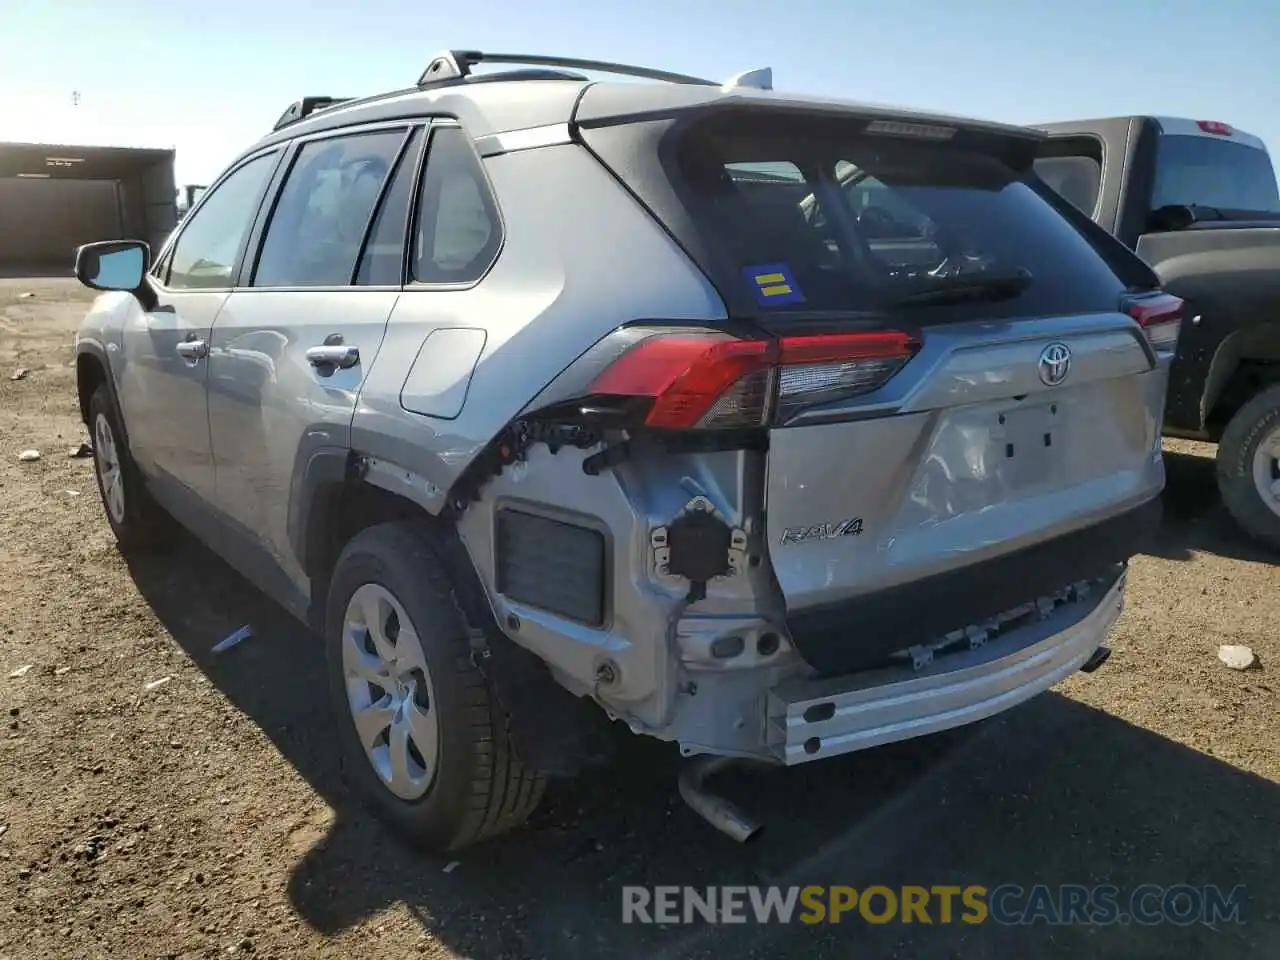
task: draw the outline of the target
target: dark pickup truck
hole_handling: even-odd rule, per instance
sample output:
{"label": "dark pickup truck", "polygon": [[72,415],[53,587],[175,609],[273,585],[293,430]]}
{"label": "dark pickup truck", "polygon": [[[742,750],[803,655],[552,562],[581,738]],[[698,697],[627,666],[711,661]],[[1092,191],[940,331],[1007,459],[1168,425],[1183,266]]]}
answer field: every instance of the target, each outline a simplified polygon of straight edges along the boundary
{"label": "dark pickup truck", "polygon": [[1137,116],[1035,125],[1050,133],[1035,164],[1038,174],[1053,189],[1134,250],[1155,270],[1164,289],[1184,299],[1186,310],[1171,376],[1164,423],[1164,435],[1217,442],[1217,483],[1225,505],[1238,524],[1255,538],[1280,548],[1280,201],[1275,170],[1263,141],[1221,122],[1159,117]]}

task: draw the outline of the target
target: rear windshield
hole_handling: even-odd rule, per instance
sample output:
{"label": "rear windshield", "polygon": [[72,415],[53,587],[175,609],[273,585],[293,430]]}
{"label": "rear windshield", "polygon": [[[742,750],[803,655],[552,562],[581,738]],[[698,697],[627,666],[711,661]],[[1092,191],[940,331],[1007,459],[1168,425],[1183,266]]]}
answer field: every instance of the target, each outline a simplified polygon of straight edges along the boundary
{"label": "rear windshield", "polygon": [[800,130],[741,123],[706,122],[686,132],[676,153],[679,179],[692,216],[706,240],[731,262],[731,271],[763,311],[876,311],[908,303],[929,311],[956,309],[955,299],[917,296],[944,286],[1019,278],[991,296],[970,297],[964,312],[989,316],[1046,315],[1115,309],[1124,284],[1086,238],[1028,182],[1035,175],[1016,170],[995,141],[990,150],[960,143],[867,134],[864,122],[808,120]]}
{"label": "rear windshield", "polygon": [[1280,212],[1276,175],[1270,158],[1264,150],[1219,137],[1173,135],[1160,137],[1157,154],[1157,173],[1151,208],[1156,209],[1168,205],[1196,205],[1243,211]]}

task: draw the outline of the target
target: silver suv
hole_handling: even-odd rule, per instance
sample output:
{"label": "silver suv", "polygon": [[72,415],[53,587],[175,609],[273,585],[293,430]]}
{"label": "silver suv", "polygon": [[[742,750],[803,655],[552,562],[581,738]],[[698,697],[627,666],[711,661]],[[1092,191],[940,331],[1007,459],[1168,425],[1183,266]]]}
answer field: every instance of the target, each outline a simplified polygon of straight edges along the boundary
{"label": "silver suv", "polygon": [[[793,765],[966,724],[1009,708],[1106,657],[1105,636],[1122,609],[1126,564],[1159,512],[1162,404],[1182,310],[1143,263],[1041,183],[1031,171],[1041,134],[1023,128],[772,92],[767,69],[721,83],[613,63],[455,51],[437,56],[414,88],[357,100],[303,99],[209,188],[157,255],[135,240],[92,243],[77,250],[76,276],[103,293],[77,337],[78,389],[109,523],[124,548],[157,548],[178,521],[324,637],[347,774],[382,813],[430,849],[456,848],[519,824],[538,803],[546,777],[570,774],[606,755],[608,719],[676,745],[691,760],[679,786],[693,807],[740,840],[758,825],[700,783],[726,757]],[[472,72],[487,61],[523,65],[511,72]],[[632,76],[598,83],[581,71]]]}

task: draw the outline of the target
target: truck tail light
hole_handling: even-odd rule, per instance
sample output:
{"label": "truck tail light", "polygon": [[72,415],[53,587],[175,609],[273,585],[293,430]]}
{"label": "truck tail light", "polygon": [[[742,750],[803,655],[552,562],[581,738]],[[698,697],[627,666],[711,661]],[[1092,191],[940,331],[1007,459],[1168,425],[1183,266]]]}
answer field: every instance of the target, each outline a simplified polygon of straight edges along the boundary
{"label": "truck tail light", "polygon": [[1125,305],[1125,311],[1139,323],[1153,349],[1159,352],[1170,352],[1176,349],[1184,310],[1184,301],[1170,294],[1158,293],[1129,299]]}
{"label": "truck tail light", "polygon": [[719,332],[659,333],[636,342],[590,382],[589,395],[643,398],[649,401],[644,423],[656,429],[721,429],[761,426],[784,420],[806,406],[865,393],[884,385],[920,349],[918,339],[898,331],[784,337],[774,340],[738,339]]}
{"label": "truck tail light", "polygon": [[1197,122],[1197,125],[1203,132],[1216,135],[1227,136],[1233,136],[1233,131],[1232,127],[1224,122],[1202,120]]}

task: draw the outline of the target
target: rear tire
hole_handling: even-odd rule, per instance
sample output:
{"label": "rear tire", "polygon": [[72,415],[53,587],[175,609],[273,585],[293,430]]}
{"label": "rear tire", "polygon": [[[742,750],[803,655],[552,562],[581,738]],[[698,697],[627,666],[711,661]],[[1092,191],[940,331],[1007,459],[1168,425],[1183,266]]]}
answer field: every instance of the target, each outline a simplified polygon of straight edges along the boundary
{"label": "rear tire", "polygon": [[332,700],[337,716],[342,764],[347,781],[385,821],[419,846],[435,852],[455,850],[502,833],[522,824],[538,805],[545,787],[545,777],[521,764],[511,745],[505,714],[473,660],[470,630],[434,535],[425,524],[399,521],[369,527],[352,538],[337,560],[326,602],[325,639]]}
{"label": "rear tire", "polygon": [[1219,441],[1216,466],[1217,483],[1225,506],[1236,523],[1250,536],[1276,549],[1280,549],[1280,418],[1280,385],[1268,388],[1251,399],[1230,420]]}
{"label": "rear tire", "polygon": [[96,480],[108,522],[121,548],[129,550],[154,550],[171,545],[177,528],[171,517],[152,497],[128,447],[119,410],[110,389],[104,384],[93,393],[88,408],[88,424],[91,435]]}

